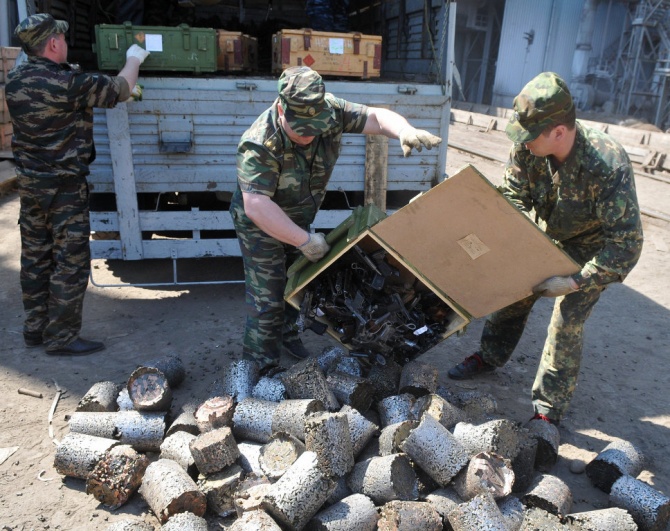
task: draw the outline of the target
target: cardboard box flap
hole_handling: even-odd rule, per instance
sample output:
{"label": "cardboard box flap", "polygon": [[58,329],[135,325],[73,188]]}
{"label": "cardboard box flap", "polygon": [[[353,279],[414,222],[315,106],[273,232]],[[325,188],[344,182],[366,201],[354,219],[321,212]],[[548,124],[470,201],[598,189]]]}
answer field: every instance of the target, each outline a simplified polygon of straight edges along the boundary
{"label": "cardboard box flap", "polygon": [[508,201],[488,180],[473,167],[468,165],[452,177],[444,181],[372,227],[371,231],[397,252],[418,275],[426,279],[476,319],[531,295],[533,286],[552,276],[574,274],[581,268],[529,219]]}

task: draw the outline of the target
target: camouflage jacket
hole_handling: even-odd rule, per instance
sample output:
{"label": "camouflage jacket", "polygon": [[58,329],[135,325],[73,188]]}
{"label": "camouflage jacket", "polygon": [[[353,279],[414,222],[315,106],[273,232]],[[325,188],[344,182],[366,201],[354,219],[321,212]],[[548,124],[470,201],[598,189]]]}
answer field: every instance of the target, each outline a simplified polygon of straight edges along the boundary
{"label": "camouflage jacket", "polygon": [[68,178],[86,176],[89,172],[88,166],[95,157],[93,142],[93,107],[112,107],[129,96],[129,87],[125,78],[83,73],[69,64],[58,64],[46,58],[32,56],[9,73],[5,89],[7,104],[13,124],[12,149],[19,174],[32,178],[41,179]]}
{"label": "camouflage jacket", "polygon": [[556,172],[549,157],[536,157],[521,144],[514,144],[505,172],[503,187],[503,194],[523,211],[529,213],[534,209],[536,221],[540,227],[583,267],[581,271],[573,277],[584,290],[595,284],[600,285],[623,280],[636,264],[641,254],[643,234],[632,165],[623,147],[605,133],[586,127],[578,122],[575,144],[569,157]]}
{"label": "camouflage jacket", "polygon": [[278,123],[277,101],[259,117],[243,135],[238,145],[237,158],[238,187],[233,200],[234,204],[241,205],[241,192],[256,193],[270,196],[295,223],[305,228],[312,222],[325,196],[326,188],[339,155],[343,133],[362,133],[367,119],[367,106],[349,102],[327,93],[326,97],[335,111],[337,126],[326,133],[318,136],[307,146],[294,145]]}

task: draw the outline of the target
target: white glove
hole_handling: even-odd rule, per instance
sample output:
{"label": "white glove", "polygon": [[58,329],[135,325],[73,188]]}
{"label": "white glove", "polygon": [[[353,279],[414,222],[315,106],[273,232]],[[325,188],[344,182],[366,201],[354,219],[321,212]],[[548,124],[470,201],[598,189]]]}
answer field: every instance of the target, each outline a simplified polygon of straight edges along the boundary
{"label": "white glove", "polygon": [[409,156],[413,148],[420,152],[424,145],[428,150],[438,145],[441,143],[442,139],[424,130],[418,130],[411,126],[403,128],[399,133],[399,140],[405,157]]}
{"label": "white glove", "polygon": [[301,251],[306,258],[312,262],[316,262],[320,259],[329,251],[330,247],[326,241],[323,233],[308,233],[308,240],[297,248]]}
{"label": "white glove", "polygon": [[139,59],[141,65],[150,54],[151,53],[136,44],[131,45],[126,52],[126,58],[134,57]]}
{"label": "white glove", "polygon": [[544,281],[533,288],[533,293],[545,297],[556,297],[566,295],[578,291],[578,287],[575,281],[569,276],[565,277],[555,276]]}

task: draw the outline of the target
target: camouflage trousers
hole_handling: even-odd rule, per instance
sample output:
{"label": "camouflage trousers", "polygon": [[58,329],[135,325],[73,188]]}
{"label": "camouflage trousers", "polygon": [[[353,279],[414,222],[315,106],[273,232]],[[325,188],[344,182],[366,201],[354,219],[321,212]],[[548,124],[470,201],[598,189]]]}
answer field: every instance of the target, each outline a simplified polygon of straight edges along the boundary
{"label": "camouflage trousers", "polygon": [[284,292],[286,284],[286,272],[289,266],[301,254],[294,247],[286,245],[263,232],[244,215],[242,206],[233,203],[230,209],[241,250],[245,275],[245,296],[247,313],[243,343],[243,355],[257,360],[262,366],[279,360],[283,342],[298,337],[297,323],[298,311],[284,302]]}
{"label": "camouflage trousers", "polygon": [[65,346],[78,337],[82,320],[83,300],[87,286],[90,269],[88,184],[84,178],[75,182],[45,184],[39,180],[19,175],[18,180],[20,201],[21,263],[20,278],[23,305],[26,316],[23,331],[26,336],[41,336],[48,350],[58,349]]}
{"label": "camouflage trousers", "polygon": [[[582,357],[584,325],[601,294],[603,287],[595,287],[585,291],[580,291],[564,296],[556,298],[539,366],[532,390],[532,399],[535,411],[554,419],[561,419],[568,407],[576,386]],[[491,314],[485,323],[481,339],[480,353],[485,362],[501,368],[510,358],[521,337],[531,311],[539,296],[534,295]]]}

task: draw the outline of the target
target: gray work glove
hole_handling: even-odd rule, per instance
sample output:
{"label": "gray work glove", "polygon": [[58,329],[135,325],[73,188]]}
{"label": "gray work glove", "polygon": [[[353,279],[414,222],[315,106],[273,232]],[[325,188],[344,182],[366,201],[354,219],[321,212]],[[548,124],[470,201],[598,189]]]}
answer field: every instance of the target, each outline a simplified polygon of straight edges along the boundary
{"label": "gray work glove", "polygon": [[578,291],[576,284],[570,276],[565,277],[555,276],[544,281],[533,288],[533,293],[544,297],[556,297],[566,295]]}
{"label": "gray work glove", "polygon": [[134,57],[139,59],[141,65],[150,54],[151,53],[136,44],[131,45],[126,52],[126,58]]}
{"label": "gray work glove", "polygon": [[330,247],[326,241],[323,233],[308,233],[308,240],[297,248],[301,251],[306,258],[312,262],[316,262],[320,259],[329,251]]}
{"label": "gray work glove", "polygon": [[442,139],[424,130],[415,129],[414,127],[409,126],[402,129],[399,133],[399,140],[405,157],[409,156],[413,148],[420,152],[424,145],[428,150],[438,145],[441,143]]}

